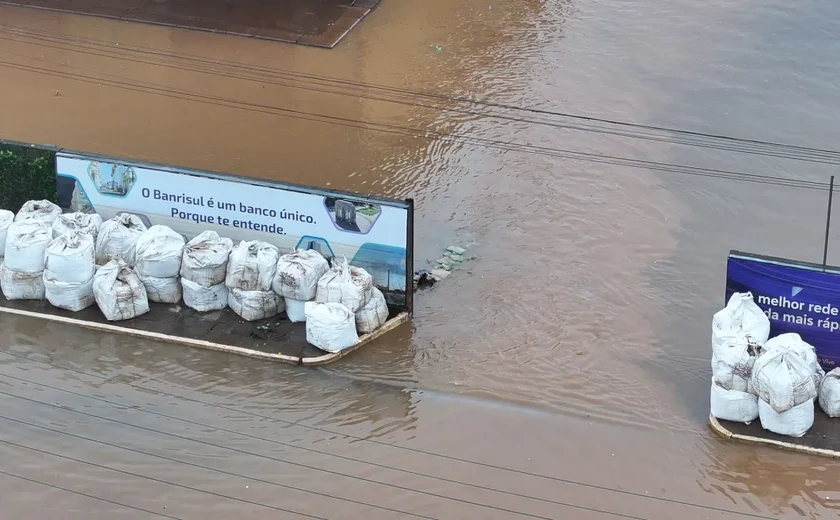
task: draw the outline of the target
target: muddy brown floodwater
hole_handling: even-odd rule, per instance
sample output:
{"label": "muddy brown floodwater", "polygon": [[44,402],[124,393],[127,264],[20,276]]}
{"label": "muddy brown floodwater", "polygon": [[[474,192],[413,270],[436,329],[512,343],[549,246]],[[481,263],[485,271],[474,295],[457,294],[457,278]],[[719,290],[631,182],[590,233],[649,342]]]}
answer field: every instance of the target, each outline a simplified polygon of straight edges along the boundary
{"label": "muddy brown floodwater", "polygon": [[447,134],[670,163],[824,181],[832,167],[536,124],[533,120],[569,124],[569,119],[486,107],[452,112],[454,104],[366,88],[370,83],[501,103],[834,149],[840,126],[840,5],[831,0],[758,2],[486,0],[385,1],[335,49],[325,50],[0,6],[0,137],[114,155],[417,200],[418,265],[435,260],[447,244],[466,244],[477,258],[432,290],[418,295],[414,324],[327,369],[304,370],[0,316],[0,503],[9,518],[61,519],[169,518],[266,518],[603,519],[836,518],[840,507],[840,471],[834,462],[719,441],[707,429],[710,317],[721,304],[725,257],[730,248],[818,261],[825,193],[573,160],[558,154],[524,153],[438,135]]}

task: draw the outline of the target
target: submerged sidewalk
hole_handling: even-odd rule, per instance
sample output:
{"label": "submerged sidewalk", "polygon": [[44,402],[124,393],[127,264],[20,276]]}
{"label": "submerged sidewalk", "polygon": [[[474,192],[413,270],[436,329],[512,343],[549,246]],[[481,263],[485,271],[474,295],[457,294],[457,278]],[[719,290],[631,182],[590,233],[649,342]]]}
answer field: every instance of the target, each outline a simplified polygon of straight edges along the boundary
{"label": "submerged sidewalk", "polygon": [[712,428],[717,434],[723,437],[753,444],[770,446],[813,455],[825,456],[835,458],[840,458],[840,418],[829,418],[815,402],[815,419],[812,428],[801,438],[782,436],[765,430],[757,419],[750,424],[736,423],[717,419],[710,415],[709,421]]}
{"label": "submerged sidewalk", "polygon": [[114,0],[107,2],[99,0],[0,0],[0,4],[38,8],[138,22],[148,23],[251,37],[328,48],[334,47],[378,4],[380,0]]}

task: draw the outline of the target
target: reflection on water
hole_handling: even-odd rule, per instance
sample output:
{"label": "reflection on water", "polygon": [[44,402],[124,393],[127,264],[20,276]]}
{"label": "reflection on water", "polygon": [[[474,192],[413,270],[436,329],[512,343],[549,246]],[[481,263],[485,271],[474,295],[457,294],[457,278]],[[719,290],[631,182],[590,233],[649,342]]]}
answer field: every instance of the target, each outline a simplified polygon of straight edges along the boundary
{"label": "reflection on water", "polygon": [[[455,97],[828,148],[837,132],[837,98],[840,15],[836,2],[817,0],[806,9],[776,0],[761,3],[691,2],[578,3],[562,0],[433,2],[385,2],[336,49],[327,51],[0,6],[0,61],[41,71],[5,68],[0,80],[3,108],[0,135],[16,140],[53,143],[93,152],[417,200],[417,267],[434,261],[448,244],[465,244],[476,258],[432,290],[417,295],[415,322],[333,366],[308,371],[2,316],[0,348],[106,378],[93,378],[0,354],[0,365],[53,384],[118,395],[128,404],[161,406],[226,423],[230,429],[257,428],[317,443],[333,443],[334,436],[273,422],[237,410],[376,439],[423,444],[433,451],[463,452],[512,464],[545,464],[544,472],[558,473],[556,457],[578,477],[617,486],[648,486],[653,491],[776,516],[833,517],[835,480],[819,461],[712,441],[704,424],[708,408],[708,319],[721,304],[724,260],[731,247],[811,261],[821,250],[822,193],[500,150],[455,138],[429,139],[421,135],[453,134],[542,147],[822,181],[831,167],[556,128],[523,121],[523,112],[453,103]],[[642,518],[694,518],[693,513],[579,494],[564,488],[559,495],[633,510]],[[487,515],[414,497],[407,504],[451,518]],[[395,453],[354,442],[341,447],[391,462]],[[222,409],[159,395],[157,390],[224,405]],[[434,471],[467,472],[461,465],[438,460]],[[405,90],[440,92],[444,99],[417,98]],[[516,485],[511,479],[481,474],[501,486]],[[569,124],[565,117],[540,115],[546,122]],[[365,87],[374,84],[404,89],[387,91]],[[433,464],[420,456],[405,463]]]}

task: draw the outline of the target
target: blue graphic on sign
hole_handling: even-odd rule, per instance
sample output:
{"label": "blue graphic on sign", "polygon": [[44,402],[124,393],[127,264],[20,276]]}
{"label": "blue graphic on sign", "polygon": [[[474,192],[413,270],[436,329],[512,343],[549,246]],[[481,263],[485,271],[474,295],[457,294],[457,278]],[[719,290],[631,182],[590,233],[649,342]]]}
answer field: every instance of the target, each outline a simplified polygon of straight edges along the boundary
{"label": "blue graphic on sign", "polygon": [[733,252],[729,255],[727,266],[726,302],[734,292],[752,292],[755,301],[770,319],[772,337],[785,333],[798,333],[804,341],[814,346],[823,368],[829,370],[840,365],[840,270],[780,259]]}

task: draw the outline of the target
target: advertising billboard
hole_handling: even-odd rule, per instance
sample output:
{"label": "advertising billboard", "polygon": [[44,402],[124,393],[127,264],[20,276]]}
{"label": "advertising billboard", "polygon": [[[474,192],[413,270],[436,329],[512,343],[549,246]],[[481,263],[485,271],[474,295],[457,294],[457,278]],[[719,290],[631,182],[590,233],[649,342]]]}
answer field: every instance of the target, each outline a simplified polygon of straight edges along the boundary
{"label": "advertising billboard", "polygon": [[772,337],[785,333],[796,333],[815,348],[821,364],[826,371],[836,368],[840,362],[840,269],[784,259],[731,251],[727,263],[726,302],[734,292],[752,292],[755,301],[770,319]]}
{"label": "advertising billboard", "polygon": [[65,210],[95,212],[108,219],[125,212],[138,215],[146,225],[166,225],[189,239],[206,230],[212,230],[237,242],[241,240],[261,240],[276,245],[283,253],[298,249],[315,249],[327,258],[344,256],[354,265],[370,271],[376,285],[386,293],[390,303],[408,307],[411,303],[404,298],[413,273],[411,266],[413,210],[411,201],[371,198],[273,182],[60,151],[56,158],[59,204]]}

